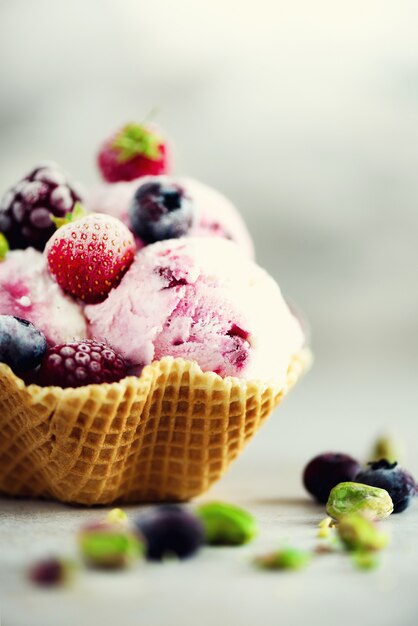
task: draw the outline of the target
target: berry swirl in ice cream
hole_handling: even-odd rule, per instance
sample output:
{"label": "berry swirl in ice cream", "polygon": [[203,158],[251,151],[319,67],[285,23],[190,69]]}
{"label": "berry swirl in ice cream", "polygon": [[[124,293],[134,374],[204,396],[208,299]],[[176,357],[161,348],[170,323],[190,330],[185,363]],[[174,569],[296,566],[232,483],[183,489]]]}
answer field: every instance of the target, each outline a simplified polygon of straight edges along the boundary
{"label": "berry swirl in ice cream", "polygon": [[141,367],[164,356],[180,357],[196,361],[203,371],[211,371],[221,375],[268,381],[278,386],[283,385],[290,359],[303,345],[303,334],[299,324],[289,310],[275,281],[243,253],[238,246],[225,240],[205,237],[170,240],[150,245],[138,252],[135,260],[118,287],[112,290],[104,303],[89,306],[85,309],[90,334],[99,340],[109,342],[126,360],[131,367]]}

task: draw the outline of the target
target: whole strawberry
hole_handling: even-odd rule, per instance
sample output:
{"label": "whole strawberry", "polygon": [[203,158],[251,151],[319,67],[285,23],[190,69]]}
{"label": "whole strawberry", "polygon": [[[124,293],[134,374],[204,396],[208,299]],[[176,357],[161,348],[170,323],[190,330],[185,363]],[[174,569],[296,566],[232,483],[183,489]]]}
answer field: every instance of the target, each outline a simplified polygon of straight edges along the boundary
{"label": "whole strawberry", "polygon": [[93,340],[81,340],[53,346],[47,350],[37,373],[37,382],[45,386],[78,387],[90,384],[112,383],[120,380],[127,375],[127,368],[124,359],[113,350],[109,345]]}
{"label": "whole strawberry", "polygon": [[130,181],[139,177],[147,175],[158,175],[167,173],[169,169],[168,162],[168,150],[166,142],[155,128],[148,125],[129,123],[106,141],[103,145],[97,157],[98,166],[104,179],[108,182]]}
{"label": "whole strawberry", "polygon": [[43,163],[34,168],[30,173],[7,192],[0,201],[0,231],[5,235],[11,248],[24,248],[32,246],[39,250],[43,250],[46,243],[55,230],[53,222],[54,218],[63,218],[73,210],[74,206],[80,199],[80,193],[77,187],[69,181],[67,176],[55,163]]}
{"label": "whole strawberry", "polygon": [[118,219],[107,215],[93,213],[60,227],[49,240],[45,250],[49,270],[60,287],[65,291],[89,304],[101,302],[106,298],[111,289],[117,286],[133,260],[136,248],[133,236],[127,227]]}

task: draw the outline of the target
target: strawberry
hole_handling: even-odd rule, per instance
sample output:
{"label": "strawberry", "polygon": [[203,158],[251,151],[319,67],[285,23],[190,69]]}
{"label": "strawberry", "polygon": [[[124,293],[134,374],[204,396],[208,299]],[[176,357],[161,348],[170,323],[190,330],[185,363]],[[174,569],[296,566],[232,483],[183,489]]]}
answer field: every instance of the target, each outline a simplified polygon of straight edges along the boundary
{"label": "strawberry", "polygon": [[60,227],[48,241],[45,251],[49,270],[60,287],[65,291],[87,303],[97,303],[103,301],[107,296],[111,289],[117,286],[133,260],[136,248],[133,236],[127,227],[118,219],[107,215],[92,213]]}
{"label": "strawberry", "polygon": [[158,175],[168,173],[168,151],[167,144],[153,126],[129,123],[106,141],[98,153],[97,162],[103,177],[107,182],[129,181],[145,175]]}

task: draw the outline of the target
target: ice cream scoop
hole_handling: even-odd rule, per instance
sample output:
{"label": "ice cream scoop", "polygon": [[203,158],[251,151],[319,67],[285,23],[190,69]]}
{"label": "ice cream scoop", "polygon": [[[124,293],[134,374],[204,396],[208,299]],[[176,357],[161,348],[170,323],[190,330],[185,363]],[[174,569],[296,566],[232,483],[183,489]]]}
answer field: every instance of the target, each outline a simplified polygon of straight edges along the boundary
{"label": "ice cream scoop", "polygon": [[85,319],[81,308],[77,303],[66,296],[48,274],[42,253],[30,248],[23,250],[15,250],[8,253],[4,261],[0,262],[0,314],[16,316],[31,322],[44,334],[50,344],[60,343],[73,339],[83,338],[87,336],[87,328]]}
{"label": "ice cream scoop", "polygon": [[[254,257],[254,246],[250,235],[240,214],[234,205],[222,194],[216,190],[194,179],[186,177],[158,177],[171,181],[181,186],[192,201],[197,214],[197,218],[188,235],[193,236],[207,236],[220,237],[232,240],[242,247],[250,257]],[[117,217],[129,226],[128,210],[134,194],[140,186],[156,179],[156,177],[145,176],[130,182],[122,182],[111,184],[103,184],[91,190],[86,199],[86,206],[89,211],[106,213]],[[137,243],[140,248],[145,244],[138,238]]]}
{"label": "ice cream scoop", "polygon": [[145,365],[166,356],[179,357],[197,362],[203,371],[215,372],[223,377],[231,376],[268,382],[279,388],[283,385],[291,357],[301,349],[304,339],[300,325],[289,309],[275,280],[247,256],[243,250],[235,244],[222,238],[193,237],[168,240],[147,246],[141,250],[119,286],[111,291],[104,303],[87,306],[85,312],[89,325],[90,334],[99,340],[108,342],[138,371]]}

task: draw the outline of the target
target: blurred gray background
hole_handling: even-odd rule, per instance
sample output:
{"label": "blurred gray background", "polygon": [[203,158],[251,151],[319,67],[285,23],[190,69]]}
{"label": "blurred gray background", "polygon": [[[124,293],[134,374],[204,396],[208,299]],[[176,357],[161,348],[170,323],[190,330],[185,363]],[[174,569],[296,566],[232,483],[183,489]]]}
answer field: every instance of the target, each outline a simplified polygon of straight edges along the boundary
{"label": "blurred gray background", "polygon": [[[141,120],[153,107],[159,107],[158,121],[175,144],[175,171],[198,178],[222,190],[241,210],[255,239],[258,261],[274,275],[285,292],[305,310],[311,322],[316,363],[311,371],[214,491],[216,496],[254,507],[267,520],[282,519],[281,533],[305,535],[307,501],[301,485],[301,471],[308,458],[328,448],[349,452],[364,460],[375,435],[388,428],[405,441],[408,467],[418,475],[418,293],[417,286],[418,252],[418,7],[416,0],[339,2],[335,0],[23,0],[0,0],[0,192],[13,184],[39,160],[54,159],[87,186],[99,180],[94,161],[98,144],[112,131],[128,120]],[[253,578],[230,578],[240,585],[231,596],[227,561],[223,578],[214,557],[212,574],[207,575],[221,611],[233,620],[242,605],[239,623],[276,623],[279,614],[286,624],[319,623],[325,609],[330,622],[370,624],[411,626],[416,623],[416,521],[412,513],[392,522],[397,533],[391,564],[367,586],[362,579],[348,576],[325,564],[321,575],[283,588],[263,578],[256,587],[259,601],[253,605]],[[193,600],[197,612],[206,601],[201,623],[213,624],[205,586],[197,586],[200,565],[185,578],[177,577],[177,588],[168,574],[162,589],[175,603],[189,583],[197,590],[175,605],[183,626],[195,618],[188,608]],[[21,605],[21,624],[26,624],[28,605]],[[20,606],[20,588],[13,582],[16,606]],[[149,593],[150,611],[159,611],[153,595]],[[59,521],[71,514],[58,506]],[[22,509],[22,522],[36,505]],[[280,613],[272,606],[278,595]],[[249,585],[242,594],[242,579]]]}

